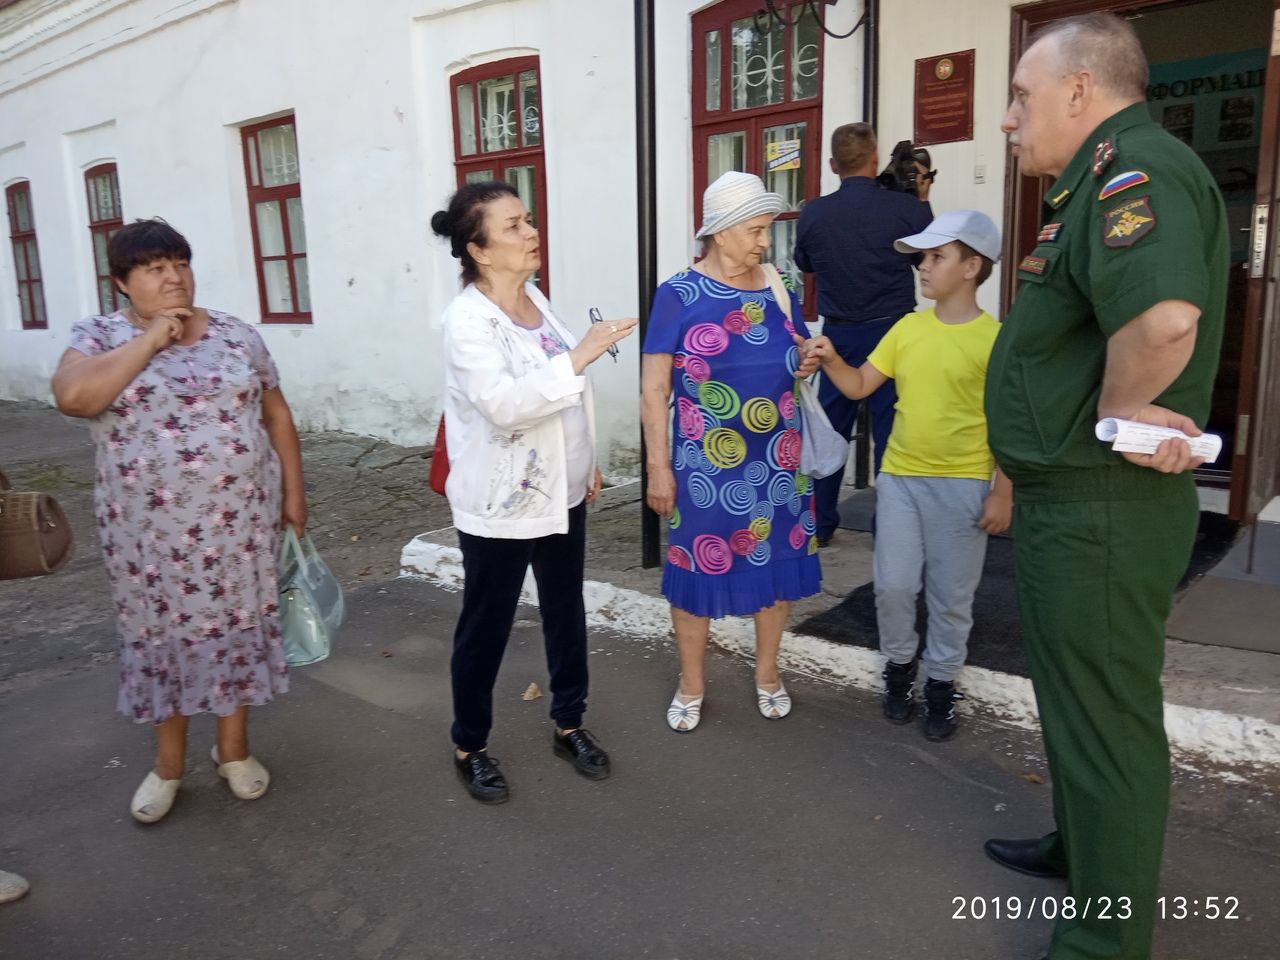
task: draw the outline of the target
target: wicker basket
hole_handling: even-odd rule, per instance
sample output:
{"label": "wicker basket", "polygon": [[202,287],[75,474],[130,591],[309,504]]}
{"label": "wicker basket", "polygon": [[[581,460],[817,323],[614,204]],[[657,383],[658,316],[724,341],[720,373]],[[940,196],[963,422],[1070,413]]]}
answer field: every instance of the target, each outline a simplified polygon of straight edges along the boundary
{"label": "wicker basket", "polygon": [[0,580],[39,576],[54,572],[71,558],[73,550],[72,531],[62,508],[53,497],[45,493],[12,490],[7,477],[0,471]]}

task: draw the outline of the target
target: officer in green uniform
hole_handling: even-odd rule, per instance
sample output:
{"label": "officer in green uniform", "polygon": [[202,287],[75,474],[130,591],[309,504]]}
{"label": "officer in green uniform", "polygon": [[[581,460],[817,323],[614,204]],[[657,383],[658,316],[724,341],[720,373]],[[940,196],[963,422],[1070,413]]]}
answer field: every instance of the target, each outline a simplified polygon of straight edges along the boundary
{"label": "officer in green uniform", "polygon": [[1207,418],[1221,340],[1229,250],[1224,204],[1209,173],[1194,152],[1151,121],[1145,101],[1147,62],[1131,26],[1107,13],[1056,22],[1027,50],[1014,73],[1012,101],[1003,124],[1024,174],[1051,176],[1039,243],[1018,266],[1019,289],[991,356],[985,391],[991,450],[1014,486],[1016,567],[1022,623],[1052,777],[1056,831],[1038,840],[988,840],[987,853],[1008,867],[1039,876],[1066,876],[1074,907],[1060,904],[1049,960],[1149,959],[1169,795],[1171,763],[1163,723],[1161,676],[1167,619],[1174,589],[1186,567],[1197,527],[1198,501],[1190,469],[1199,464],[1183,440],[1166,440],[1154,454],[1119,454],[1094,437],[1098,418],[1117,417],[1176,427],[1193,437]]}

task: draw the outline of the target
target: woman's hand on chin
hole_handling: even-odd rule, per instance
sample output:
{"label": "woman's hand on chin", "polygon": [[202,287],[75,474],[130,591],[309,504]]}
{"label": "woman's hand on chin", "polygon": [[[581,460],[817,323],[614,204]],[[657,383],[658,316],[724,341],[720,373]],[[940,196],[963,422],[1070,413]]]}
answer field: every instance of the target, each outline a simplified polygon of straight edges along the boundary
{"label": "woman's hand on chin", "polygon": [[144,336],[153,352],[160,352],[180,340],[184,333],[184,321],[193,316],[194,312],[187,308],[169,308],[145,320],[140,319],[137,323],[144,331]]}

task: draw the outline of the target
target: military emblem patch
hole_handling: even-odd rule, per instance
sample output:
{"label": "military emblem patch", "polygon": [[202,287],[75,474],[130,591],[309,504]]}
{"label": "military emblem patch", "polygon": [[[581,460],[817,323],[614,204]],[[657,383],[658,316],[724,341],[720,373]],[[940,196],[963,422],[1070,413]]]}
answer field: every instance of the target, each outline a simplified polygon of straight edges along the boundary
{"label": "military emblem patch", "polygon": [[1109,138],[1097,144],[1094,151],[1093,158],[1092,172],[1095,177],[1100,176],[1115,156],[1115,149]]}
{"label": "military emblem patch", "polygon": [[1051,223],[1043,226],[1038,236],[1037,243],[1043,243],[1052,242],[1056,240],[1062,228],[1062,223]]}
{"label": "military emblem patch", "polygon": [[1153,231],[1156,225],[1156,216],[1150,204],[1150,197],[1142,197],[1127,202],[1106,213],[1103,228],[1104,235],[1103,240],[1105,246],[1112,248],[1121,248],[1131,246],[1144,236]]}
{"label": "military emblem patch", "polygon": [[1047,265],[1046,259],[1034,256],[1025,256],[1019,265],[1019,270],[1025,271],[1037,275],[1043,275]]}
{"label": "military emblem patch", "polygon": [[1119,174],[1108,181],[1099,192],[1098,199],[1104,200],[1128,188],[1150,182],[1149,176],[1143,171],[1134,170]]}

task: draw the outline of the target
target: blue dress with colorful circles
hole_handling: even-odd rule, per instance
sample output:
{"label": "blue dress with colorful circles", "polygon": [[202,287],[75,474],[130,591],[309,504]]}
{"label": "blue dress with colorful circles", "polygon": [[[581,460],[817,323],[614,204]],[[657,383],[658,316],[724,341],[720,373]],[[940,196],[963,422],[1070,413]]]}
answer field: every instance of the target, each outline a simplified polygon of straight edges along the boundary
{"label": "blue dress with colorful circles", "polygon": [[791,333],[807,337],[796,296],[791,294],[792,325],[769,290],[738,290],[694,271],[684,271],[665,282],[657,290],[642,351],[673,356],[674,423],[672,429],[672,461],[677,490],[662,585],[663,593],[673,606],[698,616],[750,615],[779,601],[795,600],[818,592],[821,583],[810,478],[800,471],[801,423],[794,395],[798,353]]}

